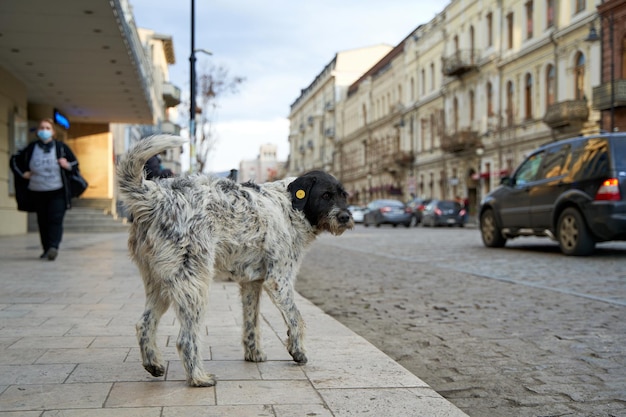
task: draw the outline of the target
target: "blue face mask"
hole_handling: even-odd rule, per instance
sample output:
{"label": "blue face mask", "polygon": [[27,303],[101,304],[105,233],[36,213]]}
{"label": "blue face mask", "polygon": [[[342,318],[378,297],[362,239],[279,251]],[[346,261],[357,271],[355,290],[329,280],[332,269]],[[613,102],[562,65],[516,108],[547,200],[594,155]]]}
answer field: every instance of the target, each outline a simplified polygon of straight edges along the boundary
{"label": "blue face mask", "polygon": [[52,131],[48,130],[38,130],[37,133],[38,138],[43,141],[45,141],[49,140],[52,136],[53,135]]}

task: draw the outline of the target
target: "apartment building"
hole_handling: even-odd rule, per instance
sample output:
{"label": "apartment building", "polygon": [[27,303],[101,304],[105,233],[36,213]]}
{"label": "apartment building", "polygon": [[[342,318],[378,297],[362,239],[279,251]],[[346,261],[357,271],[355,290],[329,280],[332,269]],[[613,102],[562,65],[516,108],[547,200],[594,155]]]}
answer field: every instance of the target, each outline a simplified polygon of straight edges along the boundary
{"label": "apartment building", "polygon": [[[483,195],[499,184],[500,178],[510,173],[526,154],[540,144],[567,136],[596,132],[600,129],[600,110],[592,105],[593,87],[601,83],[600,42],[587,42],[592,25],[597,22],[599,1],[513,0],[453,0],[432,20],[418,27],[349,87],[347,96],[335,105],[337,109],[335,148],[337,153],[333,170],[349,191],[353,203],[363,204],[375,198],[391,198],[406,200],[413,196],[440,198],[468,197],[474,210]],[[309,165],[305,154],[297,166],[291,165],[292,172],[299,173]]]}
{"label": "apartment building", "polygon": [[289,139],[290,149],[289,174],[294,175],[310,170],[319,169],[332,172],[335,155],[335,144],[337,137],[337,127],[338,112],[336,108],[338,102],[342,100],[348,86],[385,55],[392,47],[388,45],[380,45],[350,50],[337,53],[308,87],[302,90],[300,95],[291,106],[289,117],[290,123],[290,130]]}

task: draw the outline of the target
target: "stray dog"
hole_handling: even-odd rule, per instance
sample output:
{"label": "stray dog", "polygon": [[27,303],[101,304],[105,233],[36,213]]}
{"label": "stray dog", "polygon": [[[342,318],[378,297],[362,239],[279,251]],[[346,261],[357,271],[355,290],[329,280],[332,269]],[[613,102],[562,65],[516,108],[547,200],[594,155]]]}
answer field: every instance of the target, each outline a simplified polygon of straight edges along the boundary
{"label": "stray dog", "polygon": [[170,306],[174,308],[181,327],[177,342],[177,348],[186,372],[188,384],[192,386],[214,386],[216,377],[204,372],[199,344],[201,330],[206,310],[210,283],[217,273],[226,274],[240,284],[243,307],[243,343],[245,360],[255,362],[266,361],[266,356],[261,347],[259,308],[260,296],[263,288],[281,312],[288,328],[288,350],[294,361],[303,365],[307,360],[303,345],[304,323],[294,301],[294,282],[306,247],[324,230],[338,236],[355,225],[347,206],[347,193],[335,178],[323,172],[313,171],[299,177],[258,185],[250,183],[239,184],[229,179],[209,177],[201,174],[151,181],[145,179],[144,164],[152,156],[170,148],[181,146],[186,140],[175,136],[159,135],[144,139],[128,152],[118,166],[119,187],[123,200],[133,217],[128,243],[131,256],[142,276],[146,294],[145,310],[136,327],[144,368],[155,377],[164,375],[164,363],[156,341],[156,331],[160,319]]}

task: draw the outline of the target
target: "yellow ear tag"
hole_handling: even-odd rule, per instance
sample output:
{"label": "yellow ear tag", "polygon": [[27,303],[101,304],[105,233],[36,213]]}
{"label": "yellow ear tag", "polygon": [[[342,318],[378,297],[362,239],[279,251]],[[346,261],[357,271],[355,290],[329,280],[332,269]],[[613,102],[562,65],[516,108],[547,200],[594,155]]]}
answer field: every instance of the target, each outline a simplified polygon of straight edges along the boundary
{"label": "yellow ear tag", "polygon": [[304,198],[306,194],[304,190],[300,189],[301,190],[297,190],[295,194],[296,198],[300,199],[300,200]]}

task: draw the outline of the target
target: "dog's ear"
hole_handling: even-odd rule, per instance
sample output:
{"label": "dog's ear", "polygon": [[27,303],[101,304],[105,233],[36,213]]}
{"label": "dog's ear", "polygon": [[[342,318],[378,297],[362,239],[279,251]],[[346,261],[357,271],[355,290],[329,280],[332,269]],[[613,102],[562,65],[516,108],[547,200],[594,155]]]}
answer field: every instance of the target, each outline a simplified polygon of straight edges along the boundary
{"label": "dog's ear", "polygon": [[311,176],[305,175],[298,178],[289,184],[287,189],[291,196],[292,203],[292,207],[296,210],[303,210],[309,198],[311,190],[316,181],[316,176]]}

